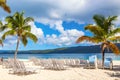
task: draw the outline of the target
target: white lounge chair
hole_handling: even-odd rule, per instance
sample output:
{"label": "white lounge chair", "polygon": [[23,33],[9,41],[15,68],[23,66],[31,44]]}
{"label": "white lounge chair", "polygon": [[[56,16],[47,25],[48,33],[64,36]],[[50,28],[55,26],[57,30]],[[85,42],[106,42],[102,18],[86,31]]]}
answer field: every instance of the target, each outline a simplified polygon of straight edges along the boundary
{"label": "white lounge chair", "polygon": [[28,74],[35,73],[36,69],[30,68],[26,68],[23,62],[21,61],[16,60],[15,62],[14,60],[14,65],[12,69],[8,71],[10,72],[8,73],[19,74]]}
{"label": "white lounge chair", "polygon": [[105,58],[104,63],[104,68],[108,68],[113,69],[113,63],[112,58]]}
{"label": "white lounge chair", "polygon": [[97,56],[95,55],[89,56],[89,59],[87,61],[87,63],[85,67],[92,68],[97,68]]}

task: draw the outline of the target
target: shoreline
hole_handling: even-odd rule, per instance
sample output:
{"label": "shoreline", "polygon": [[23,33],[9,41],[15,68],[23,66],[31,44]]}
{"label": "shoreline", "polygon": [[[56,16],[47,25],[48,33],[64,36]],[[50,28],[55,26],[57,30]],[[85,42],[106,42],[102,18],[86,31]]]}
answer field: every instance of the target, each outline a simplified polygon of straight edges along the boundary
{"label": "shoreline", "polygon": [[[97,58],[100,59],[101,59],[102,55],[101,53],[96,54],[92,53],[88,53],[90,54],[18,54],[17,57],[19,59],[29,59],[33,57],[35,57],[41,59],[41,58],[44,59],[48,59],[52,58],[59,59],[81,59],[86,60],[90,57],[89,56],[93,55],[97,55]],[[106,59],[108,57],[109,57],[113,59],[114,60],[120,60],[120,56],[117,56],[113,54],[105,54]],[[1,53],[0,58],[3,57],[5,59],[12,58],[15,56],[12,54],[2,54]]]}
{"label": "shoreline", "polygon": [[[36,66],[32,63],[34,62],[28,61],[30,60],[27,61],[23,59],[19,59],[23,61],[27,69],[28,68],[34,68],[36,69],[36,73],[34,74],[25,75],[21,75],[9,74],[9,70],[10,70],[12,69],[7,69],[2,67],[2,65],[0,65],[0,76],[3,76],[0,79],[1,80],[120,80],[120,76],[119,78],[120,74],[120,61],[113,61],[113,65],[116,66],[116,65],[119,66],[117,70],[115,69],[112,70],[108,69],[85,69],[82,67],[67,67],[67,69],[65,70],[60,71],[58,70],[48,70],[43,68],[39,66]],[[117,75],[119,76],[114,76]],[[118,72],[119,74],[117,74]]]}
{"label": "shoreline", "polygon": [[[47,59],[45,60],[50,59],[59,59],[57,60],[66,59],[77,59],[79,58],[46,58],[48,59],[44,58],[36,58],[39,59]],[[31,58],[27,59],[17,58],[18,60],[23,61],[29,61],[30,59]],[[117,62],[120,61],[120,60],[113,60],[113,62]],[[88,59],[78,59],[80,60],[86,60]],[[9,59],[5,59],[3,60],[7,60]],[[100,60],[102,59],[97,59]],[[11,59],[13,59],[12,57]]]}

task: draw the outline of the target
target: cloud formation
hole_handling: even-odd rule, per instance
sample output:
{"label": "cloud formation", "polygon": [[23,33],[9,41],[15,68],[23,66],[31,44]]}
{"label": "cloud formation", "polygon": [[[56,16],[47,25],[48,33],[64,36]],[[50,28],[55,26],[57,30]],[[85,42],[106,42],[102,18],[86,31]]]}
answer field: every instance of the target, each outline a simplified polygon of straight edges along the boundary
{"label": "cloud formation", "polygon": [[[110,15],[119,15],[120,13],[120,1],[118,0],[28,0],[30,1],[26,0],[18,0],[20,1],[14,0],[8,0],[7,2],[10,6],[13,14],[16,11],[20,11],[24,10],[27,16],[31,16],[39,18],[47,18],[57,20],[62,20],[62,21],[66,20],[70,21],[69,20],[80,22],[86,22],[86,21],[88,22],[92,20],[92,16],[95,14],[102,14],[107,16]],[[9,15],[7,13],[2,10],[1,14],[2,12],[3,14],[1,16],[5,15]]]}
{"label": "cloud formation", "polygon": [[58,36],[56,34],[48,35],[47,35],[45,39],[45,43],[50,44],[56,45],[59,46],[67,46],[75,44],[76,39],[79,37],[84,35],[84,32],[76,30],[77,29],[73,29],[71,30],[67,30],[62,33]]}
{"label": "cloud formation", "polygon": [[[20,12],[24,10],[25,12],[25,16],[30,16],[34,18],[35,20],[35,22],[41,23],[45,25],[49,25],[50,28],[54,30],[56,30],[60,33],[59,35],[55,34],[49,35],[51,34],[45,35],[43,30],[41,29],[43,28],[38,28],[34,23],[30,23],[31,26],[32,24],[32,33],[36,35],[39,39],[42,45],[43,44],[52,44],[60,46],[72,45],[78,37],[84,35],[84,32],[81,31],[76,29],[71,29],[65,30],[63,26],[62,27],[63,21],[74,21],[81,24],[85,23],[89,23],[93,22],[92,17],[95,14],[101,14],[107,16],[113,15],[117,15],[120,16],[120,0],[7,0],[7,4],[11,7],[12,13],[10,14],[16,13],[14,12],[19,11]],[[9,14],[4,11],[1,8],[1,13],[0,18],[2,19]],[[117,25],[119,25],[119,22],[117,22]]]}
{"label": "cloud formation", "polygon": [[76,29],[71,29],[65,30],[62,24],[64,22],[61,20],[56,20],[42,19],[37,19],[37,21],[42,23],[46,25],[50,25],[50,28],[58,31],[59,33],[60,31],[60,35],[53,34],[51,35],[48,34],[48,35],[44,37],[44,41],[42,41],[46,44],[51,44],[59,46],[64,46],[73,45],[77,39],[79,37],[84,35],[84,32]]}
{"label": "cloud formation", "polygon": [[38,37],[36,38],[42,39],[44,37],[44,33],[41,28],[37,28],[37,27],[34,22],[30,22],[29,25],[31,25],[31,33],[32,33]]}

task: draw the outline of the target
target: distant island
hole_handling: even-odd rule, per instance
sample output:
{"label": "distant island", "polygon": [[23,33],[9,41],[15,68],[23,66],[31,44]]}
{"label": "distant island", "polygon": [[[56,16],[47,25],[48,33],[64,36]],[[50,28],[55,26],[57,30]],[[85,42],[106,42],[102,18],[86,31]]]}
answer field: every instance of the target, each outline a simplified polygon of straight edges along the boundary
{"label": "distant island", "polygon": [[[54,49],[40,50],[33,50],[23,51],[19,51],[18,54],[49,54],[62,53],[60,54],[65,53],[67,53],[65,54],[70,53],[79,53],[77,54],[82,53],[101,53],[101,49],[100,45],[93,45],[91,46],[82,46],[72,47],[58,48]],[[14,54],[14,51],[12,50],[2,50],[1,49],[0,54]],[[120,50],[120,43],[116,43],[116,44],[119,48]],[[111,53],[111,50],[109,51],[106,50],[107,53]]]}

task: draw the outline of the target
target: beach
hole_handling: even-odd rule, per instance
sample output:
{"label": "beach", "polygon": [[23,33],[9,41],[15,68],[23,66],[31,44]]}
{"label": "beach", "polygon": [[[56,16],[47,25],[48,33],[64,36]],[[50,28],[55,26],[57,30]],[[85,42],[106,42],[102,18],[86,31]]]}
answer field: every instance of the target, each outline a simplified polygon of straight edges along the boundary
{"label": "beach", "polygon": [[43,68],[39,66],[35,66],[31,61],[24,61],[25,66],[29,67],[36,68],[36,73],[33,74],[23,75],[9,74],[9,71],[10,69],[3,68],[1,64],[0,67],[0,80],[120,80],[120,61],[113,61],[113,66],[114,64],[113,70],[107,69],[85,69],[82,67],[69,67],[65,70],[61,70],[59,71],[55,70],[51,70],[43,69]]}

